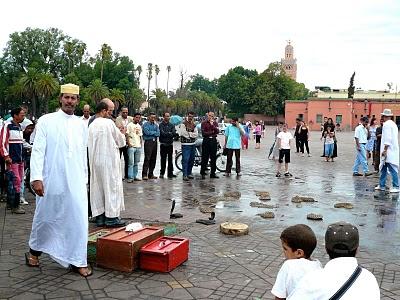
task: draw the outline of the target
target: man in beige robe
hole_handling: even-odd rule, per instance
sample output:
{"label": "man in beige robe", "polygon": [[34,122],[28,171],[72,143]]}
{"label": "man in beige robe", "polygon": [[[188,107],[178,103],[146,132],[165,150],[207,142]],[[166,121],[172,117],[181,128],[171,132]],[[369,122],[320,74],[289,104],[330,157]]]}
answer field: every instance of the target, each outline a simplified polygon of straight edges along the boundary
{"label": "man in beige robe", "polygon": [[124,128],[118,129],[111,119],[107,118],[108,114],[108,105],[104,102],[100,102],[96,108],[96,117],[89,127],[88,140],[89,160],[89,164],[91,172],[90,177],[90,200],[92,212],[92,216],[96,218],[96,222],[97,226],[115,227],[122,227],[126,223],[120,220],[120,213],[124,208],[123,183],[122,185],[121,175],[119,148],[125,146],[126,142]]}

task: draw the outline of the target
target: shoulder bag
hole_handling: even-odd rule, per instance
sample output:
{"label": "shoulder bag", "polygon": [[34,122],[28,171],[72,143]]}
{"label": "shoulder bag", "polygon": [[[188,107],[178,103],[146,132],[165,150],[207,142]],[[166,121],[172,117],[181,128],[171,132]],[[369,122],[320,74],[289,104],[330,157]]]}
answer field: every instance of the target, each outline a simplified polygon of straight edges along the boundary
{"label": "shoulder bag", "polygon": [[362,269],[358,264],[355,270],[351,276],[343,285],[329,300],[337,300],[341,298],[353,284],[361,273]]}

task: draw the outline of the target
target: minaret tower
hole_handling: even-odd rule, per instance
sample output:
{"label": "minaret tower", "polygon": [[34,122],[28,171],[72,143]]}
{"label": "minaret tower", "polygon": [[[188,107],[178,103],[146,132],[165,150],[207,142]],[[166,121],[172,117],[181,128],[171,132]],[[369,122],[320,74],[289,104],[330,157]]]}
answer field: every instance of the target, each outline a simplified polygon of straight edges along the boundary
{"label": "minaret tower", "polygon": [[282,66],[286,73],[289,77],[296,81],[297,73],[297,59],[294,58],[294,52],[292,44],[291,46],[291,42],[289,39],[288,43],[285,48],[285,57],[281,60]]}

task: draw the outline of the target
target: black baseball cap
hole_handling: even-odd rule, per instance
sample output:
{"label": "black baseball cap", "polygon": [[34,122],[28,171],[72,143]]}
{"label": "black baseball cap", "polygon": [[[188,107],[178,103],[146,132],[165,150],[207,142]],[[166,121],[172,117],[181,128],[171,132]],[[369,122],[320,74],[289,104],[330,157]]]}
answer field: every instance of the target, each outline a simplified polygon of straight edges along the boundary
{"label": "black baseball cap", "polygon": [[359,245],[359,233],[357,227],[349,223],[343,222],[338,222],[332,224],[328,226],[325,236],[325,241],[326,249],[335,253],[340,254],[347,254],[357,249]]}

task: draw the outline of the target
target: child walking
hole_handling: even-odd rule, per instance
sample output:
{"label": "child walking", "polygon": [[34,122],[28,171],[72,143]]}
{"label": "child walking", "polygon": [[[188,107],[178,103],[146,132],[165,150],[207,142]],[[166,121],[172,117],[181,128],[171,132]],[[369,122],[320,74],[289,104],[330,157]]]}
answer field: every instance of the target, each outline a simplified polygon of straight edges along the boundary
{"label": "child walking", "polygon": [[285,299],[291,296],[300,280],[308,273],[322,268],[321,263],[317,260],[311,259],[311,255],[316,247],[317,243],[315,234],[309,226],[302,224],[296,224],[298,225],[291,226],[287,228],[282,232],[280,237],[283,249],[284,255],[286,259],[279,271],[274,285],[271,291],[272,294],[276,297],[275,300]]}

